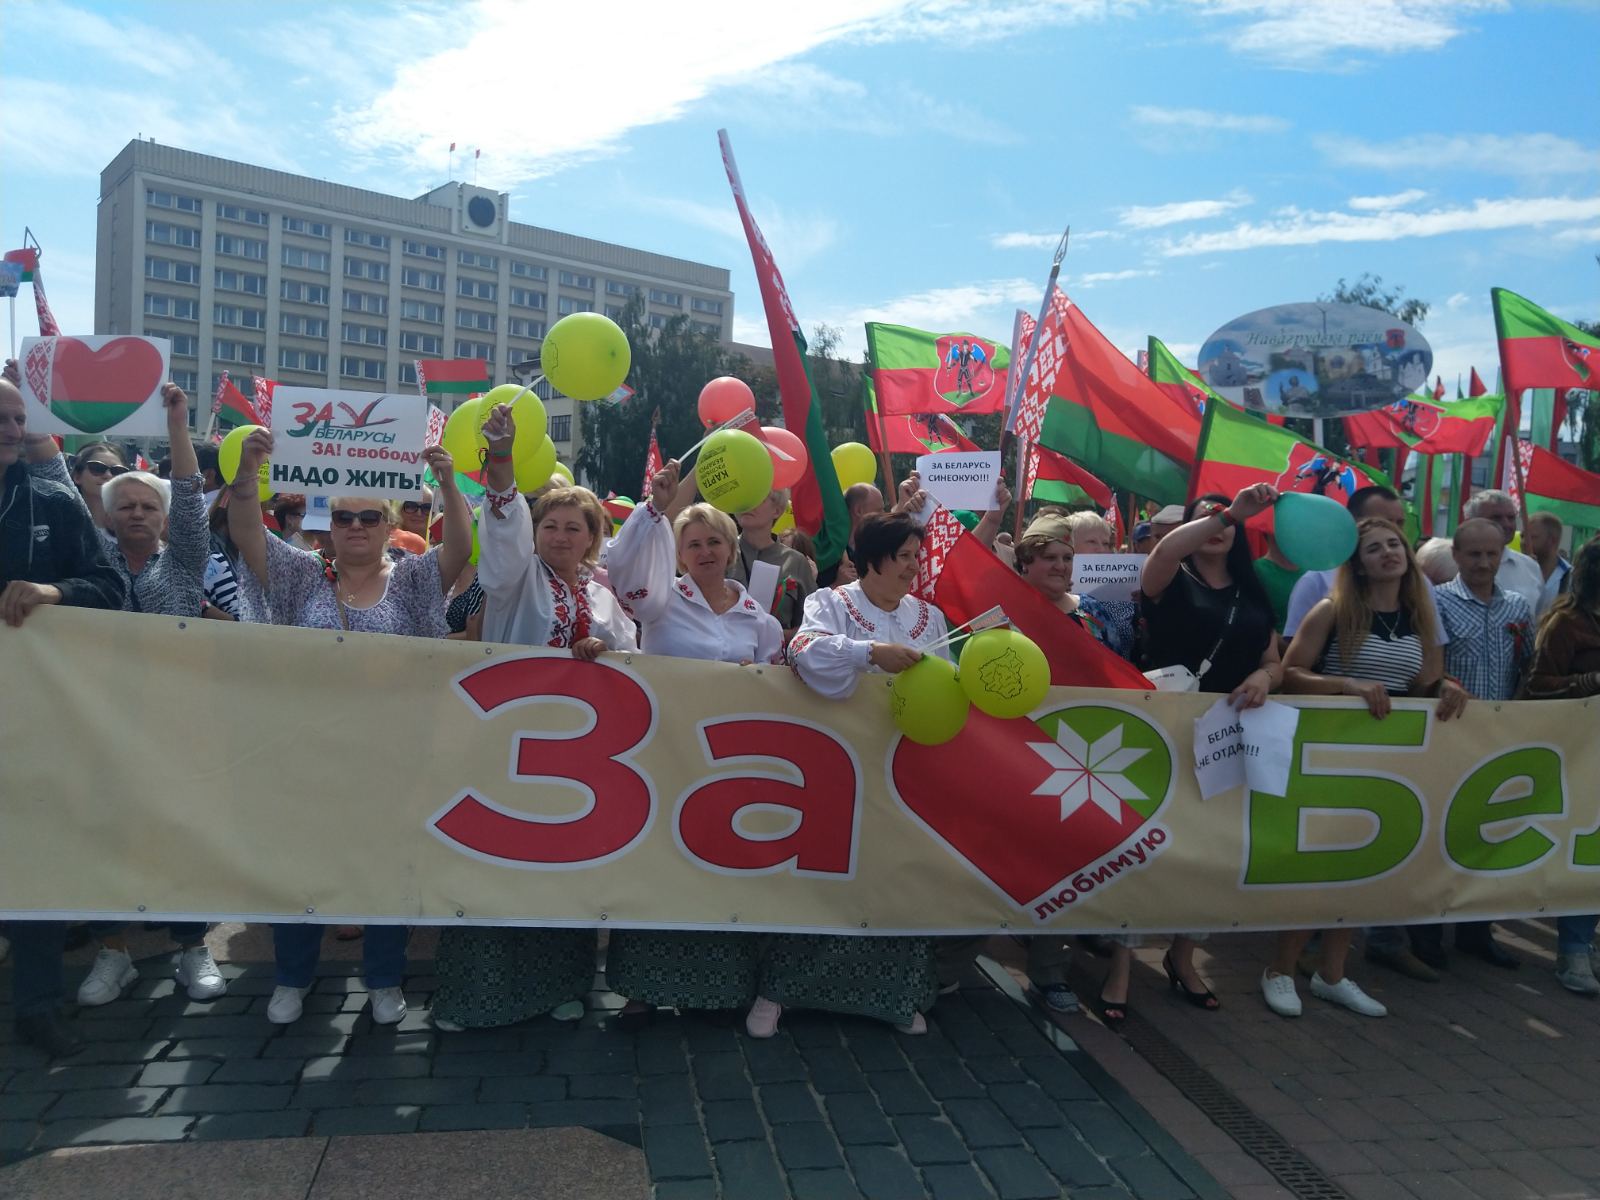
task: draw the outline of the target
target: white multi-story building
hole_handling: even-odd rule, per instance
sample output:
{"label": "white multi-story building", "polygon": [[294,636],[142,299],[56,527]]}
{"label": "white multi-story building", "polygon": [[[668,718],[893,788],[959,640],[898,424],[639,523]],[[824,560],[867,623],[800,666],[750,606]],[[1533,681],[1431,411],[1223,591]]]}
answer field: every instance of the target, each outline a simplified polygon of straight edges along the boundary
{"label": "white multi-story building", "polygon": [[[453,181],[415,199],[391,196],[143,141],[131,141],[102,172],[97,235],[95,332],[156,335],[172,340],[172,377],[203,407],[224,369],[246,386],[252,373],[293,385],[380,391],[414,387],[416,359],[480,358],[488,361],[494,382],[511,381],[510,367],[534,357],[549,326],[572,311],[599,311],[615,317],[635,294],[643,298],[648,321],[657,328],[682,313],[702,332],[730,341],[734,308],[726,269],[510,221],[508,194]],[[571,401],[557,397],[549,404],[550,432],[562,458],[570,461],[581,435]]]}

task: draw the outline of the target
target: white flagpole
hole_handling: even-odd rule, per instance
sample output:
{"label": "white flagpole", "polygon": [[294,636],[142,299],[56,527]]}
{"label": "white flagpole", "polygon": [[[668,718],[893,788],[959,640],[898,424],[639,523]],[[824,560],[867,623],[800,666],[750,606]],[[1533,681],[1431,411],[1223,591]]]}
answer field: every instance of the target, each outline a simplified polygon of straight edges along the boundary
{"label": "white flagpole", "polygon": [[1016,373],[1013,378],[1004,432],[1008,435],[1014,434],[1023,389],[1036,357],[1039,341],[1059,275],[1061,265],[1067,251],[1070,233],[1068,225],[1054,253],[1051,269],[1044,292],[1032,342],[1019,371],[1014,359],[1011,366]]}

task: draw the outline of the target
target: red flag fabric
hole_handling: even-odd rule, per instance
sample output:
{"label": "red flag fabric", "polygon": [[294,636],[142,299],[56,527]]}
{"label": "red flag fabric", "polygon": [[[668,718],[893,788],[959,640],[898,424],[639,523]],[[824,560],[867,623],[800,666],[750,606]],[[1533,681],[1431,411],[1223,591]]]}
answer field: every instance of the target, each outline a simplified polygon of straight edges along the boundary
{"label": "red flag fabric", "polygon": [[270,419],[264,419],[256,407],[230,380],[225,377],[219,381],[218,395],[220,402],[220,409],[227,412],[235,424],[252,424],[270,427]]}
{"label": "red flag fabric", "polygon": [[211,414],[213,418],[219,415],[222,407],[225,390],[229,383],[230,375],[228,369],[223,369],[219,376],[211,408]]}
{"label": "red flag fabric", "polygon": [[655,425],[652,424],[643,479],[639,493],[641,502],[652,495],[652,481],[654,476],[662,470],[665,464],[659,444]]}
{"label": "red flag fabric", "polygon": [[40,336],[52,337],[61,336],[61,331],[48,302],[42,282],[42,276],[36,265],[34,269],[32,283],[40,332]]}
{"label": "red flag fabric", "polygon": [[272,415],[273,395],[278,382],[262,377],[253,377],[255,408],[260,416],[260,423],[270,428]]}
{"label": "red flag fabric", "polygon": [[952,626],[963,623],[998,604],[1014,627],[1038,644],[1051,664],[1051,681],[1054,685],[1151,690],[1151,686],[1140,671],[1105,646],[1080,625],[1057,610],[978,539],[967,532],[949,511],[939,506],[930,517],[924,531],[914,592],[940,609]]}
{"label": "red flag fabric", "polygon": [[1113,492],[1103,481],[1059,454],[1039,446],[1029,446],[1023,498],[1055,503],[1080,503],[1086,499],[1102,509],[1114,507]]}
{"label": "red flag fabric", "polygon": [[876,453],[884,453],[920,455],[955,450],[971,452],[981,450],[980,446],[965,435],[954,422],[941,413],[911,415],[881,416],[867,420],[868,446]]}
{"label": "red flag fabric", "polygon": [[1474,397],[1488,394],[1488,389],[1474,367],[1470,371],[1470,376],[1468,393],[1469,397]]}

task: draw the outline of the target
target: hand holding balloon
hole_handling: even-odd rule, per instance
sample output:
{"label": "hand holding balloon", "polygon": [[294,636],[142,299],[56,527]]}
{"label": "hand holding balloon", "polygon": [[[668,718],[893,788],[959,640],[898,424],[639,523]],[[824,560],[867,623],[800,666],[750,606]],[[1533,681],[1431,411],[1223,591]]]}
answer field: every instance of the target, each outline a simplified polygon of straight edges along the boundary
{"label": "hand holding balloon", "polygon": [[492,452],[499,454],[511,451],[517,431],[517,427],[510,404],[496,404],[482,425],[482,434]]}

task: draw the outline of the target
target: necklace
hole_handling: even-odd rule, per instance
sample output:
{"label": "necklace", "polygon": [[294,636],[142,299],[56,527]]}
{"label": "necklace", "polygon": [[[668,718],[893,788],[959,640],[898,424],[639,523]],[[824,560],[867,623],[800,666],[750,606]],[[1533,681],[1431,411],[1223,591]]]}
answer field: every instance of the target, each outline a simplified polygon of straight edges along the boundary
{"label": "necklace", "polygon": [[1399,611],[1392,613],[1386,613],[1374,611],[1374,618],[1382,628],[1384,636],[1384,640],[1392,642],[1398,640],[1398,630],[1403,614]]}

